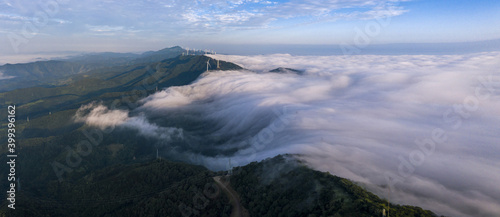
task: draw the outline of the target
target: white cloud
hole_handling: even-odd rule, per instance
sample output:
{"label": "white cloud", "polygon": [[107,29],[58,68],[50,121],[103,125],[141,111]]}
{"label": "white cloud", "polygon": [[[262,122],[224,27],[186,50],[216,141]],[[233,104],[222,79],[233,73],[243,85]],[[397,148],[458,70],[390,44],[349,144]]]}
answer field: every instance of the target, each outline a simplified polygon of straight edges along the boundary
{"label": "white cloud", "polygon": [[77,111],[74,118],[75,122],[83,122],[88,125],[98,127],[104,129],[110,127],[114,127],[123,124],[129,119],[128,115],[128,111],[118,110],[110,110],[106,107],[104,105],[100,104],[94,102],[86,105],[81,106]]}
{"label": "white cloud", "polygon": [[[262,91],[248,92],[246,98],[264,102],[276,94],[280,95],[278,104],[296,107],[298,113],[286,130],[275,134],[271,145],[259,153],[304,153],[304,159],[317,169],[323,170],[364,183],[372,190],[386,196],[388,191],[378,186],[387,185],[383,174],[388,171],[398,174],[399,156],[406,158],[415,150],[420,150],[414,141],[430,138],[434,128],[443,128],[449,138],[446,142],[436,145],[436,151],[417,167],[413,175],[396,185],[392,200],[401,203],[417,205],[452,216],[496,216],[499,212],[500,192],[496,186],[500,179],[500,162],[496,159],[500,152],[495,127],[500,120],[500,77],[495,73],[500,65],[500,53],[482,53],[478,54],[441,56],[428,55],[406,56],[379,56],[373,55],[351,56],[292,56],[288,55],[244,56],[211,55],[215,58],[238,63],[244,67],[263,73],[258,85],[251,81],[247,84]],[[466,101],[471,108],[478,86],[481,94],[490,93],[489,99],[478,100],[477,111],[459,110],[466,118],[461,118],[461,125],[457,130],[453,128],[457,121],[444,120],[443,116],[449,109],[453,111]],[[283,75],[279,80],[264,72],[277,67],[287,67],[305,70],[305,76],[297,76],[296,83],[287,81],[292,75]],[[236,79],[227,79],[219,73],[217,81],[225,85],[234,83]],[[248,116],[243,112],[226,115],[232,117]],[[301,85],[315,87],[311,89],[302,89]],[[332,89],[321,89],[323,85],[329,85]],[[296,94],[302,92],[308,98]],[[282,89],[281,94],[273,89]],[[455,112],[453,118],[460,118]],[[269,88],[260,88],[266,84]],[[197,82],[202,83],[206,77]]]}
{"label": "white cloud", "polygon": [[84,123],[89,126],[93,126],[107,131],[116,127],[122,127],[137,130],[139,134],[144,136],[162,140],[162,141],[167,142],[174,138],[182,138],[182,129],[170,127],[160,127],[155,124],[150,123],[144,116],[138,115],[140,116],[129,117],[129,112],[122,110],[110,110],[105,106],[99,103],[94,102],[89,104],[81,106],[77,111],[74,117],[74,121]]}
{"label": "white cloud", "polygon": [[[348,13],[341,13],[343,17],[360,17],[359,14],[364,14],[368,13],[373,14],[372,19],[377,17],[396,16],[406,12],[402,7],[396,5],[398,5],[400,1],[372,1],[360,0],[356,1],[342,0],[314,1],[315,0],[303,0],[301,1],[292,1],[275,6],[270,11],[280,17],[288,17],[288,18],[300,16],[338,16],[331,13],[341,9],[358,9]],[[369,12],[361,12],[367,10]],[[391,13],[387,13],[387,11],[391,11]],[[352,16],[357,15],[359,16]]]}
{"label": "white cloud", "polygon": [[[243,40],[256,42],[261,37],[273,39],[289,31],[310,32],[300,30],[299,26],[326,24],[341,20],[362,20],[396,16],[408,11],[402,6],[398,6],[397,2],[388,0],[378,1],[381,5],[368,1],[349,1],[345,0],[331,1],[288,1],[284,2],[270,1],[228,1],[224,0],[204,1],[187,0],[183,1],[172,0],[168,1],[153,0],[147,1],[79,1],[71,0],[42,2],[35,4],[27,0],[11,1],[13,6],[0,7],[0,23],[4,23],[0,31],[23,35],[23,25],[32,21],[34,15],[49,15],[49,22],[41,28],[36,26],[39,34],[47,33],[51,37],[37,37],[43,41],[62,42],[57,38],[70,38],[80,42],[87,40],[93,43],[109,44],[108,37],[115,37],[115,43],[129,44],[128,39],[138,40],[142,43],[150,43],[157,47],[161,43],[186,45],[190,43],[207,43],[218,44],[222,40],[228,40],[232,43]],[[43,4],[48,4],[53,2],[58,2],[55,12],[45,13]],[[303,41],[304,35],[294,33],[292,38],[288,38],[286,43],[296,43]],[[329,26],[325,26],[321,32],[323,42],[341,41],[338,39],[327,39],[324,32]],[[267,31],[264,35],[253,37],[248,35],[259,31]],[[72,43],[73,49],[82,50],[80,43]],[[34,46],[24,48],[33,51],[38,51],[42,49]],[[311,31],[319,31],[317,25]],[[38,47],[48,43],[36,43]],[[343,32],[352,30],[341,28]],[[331,26],[333,31],[339,27]],[[89,38],[84,36],[98,36]]]}
{"label": "white cloud", "polygon": [[109,32],[120,31],[124,29],[124,27],[122,26],[117,26],[99,25],[87,25],[87,28],[92,31],[99,32]]}
{"label": "white cloud", "polygon": [[9,79],[14,78],[14,76],[8,76],[4,75],[2,71],[0,71],[0,80]]}
{"label": "white cloud", "polygon": [[[108,24],[108,27],[121,26],[125,24],[132,26],[142,25],[149,26],[144,18],[156,17],[150,24],[155,27],[159,24],[167,24],[171,28],[177,29],[181,26],[191,31],[216,30],[239,28],[267,28],[274,20],[293,18],[306,18],[300,23],[307,23],[312,19],[318,22],[339,19],[373,19],[379,17],[397,16],[408,11],[397,5],[400,1],[387,0],[379,1],[358,0],[354,1],[343,0],[317,1],[308,0],[298,1],[294,0],[282,3],[267,1],[245,1],[241,0],[235,1],[218,0],[210,1],[192,1],[170,1],[126,2],[117,3],[113,2],[66,2],[62,4],[70,11],[78,12],[83,11],[96,15],[96,17],[107,18],[117,12],[129,15],[120,19],[129,20],[118,25]],[[345,8],[352,9],[352,12],[337,13],[337,11]],[[113,13],[104,12],[101,8],[113,8]],[[60,11],[66,16],[72,16],[64,11]]]}
{"label": "white cloud", "polygon": [[25,22],[30,20],[30,18],[28,17],[23,16],[15,14],[0,13],[0,20],[7,21],[14,21]]}

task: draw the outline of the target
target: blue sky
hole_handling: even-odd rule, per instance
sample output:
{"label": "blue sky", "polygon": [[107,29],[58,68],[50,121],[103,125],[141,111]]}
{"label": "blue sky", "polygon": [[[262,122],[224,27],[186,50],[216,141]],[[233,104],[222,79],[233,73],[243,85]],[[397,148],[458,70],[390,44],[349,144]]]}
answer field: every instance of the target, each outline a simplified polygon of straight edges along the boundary
{"label": "blue sky", "polygon": [[[355,39],[360,33],[369,34],[369,44],[400,43],[435,43],[480,41],[500,38],[500,1],[488,0],[364,0],[174,0],[161,1],[157,0],[140,1],[124,0],[42,0],[38,1],[26,0],[0,0],[0,34],[1,54],[18,54],[40,52],[81,51],[115,51],[119,52],[155,50],[174,45],[196,48],[208,48],[212,45],[230,44],[355,44]],[[370,33],[366,28],[372,28]]]}

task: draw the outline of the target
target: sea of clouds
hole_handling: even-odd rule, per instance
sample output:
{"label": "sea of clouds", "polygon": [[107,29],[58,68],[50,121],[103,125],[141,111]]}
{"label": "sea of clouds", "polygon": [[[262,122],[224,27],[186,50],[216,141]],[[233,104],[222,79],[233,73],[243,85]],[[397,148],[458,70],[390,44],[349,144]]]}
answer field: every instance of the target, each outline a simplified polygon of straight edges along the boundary
{"label": "sea of clouds", "polygon": [[[214,170],[225,169],[230,158],[233,165],[240,165],[286,153],[297,154],[313,168],[354,180],[384,198],[390,197],[391,202],[421,206],[441,214],[452,216],[500,216],[500,210],[500,135],[500,72],[500,52],[490,52],[461,55],[412,55],[294,56],[283,54],[256,56],[210,55],[210,57],[239,64],[247,70],[235,71],[208,71],[192,84],[163,90],[141,100],[138,108],[131,110],[113,110],[96,103],[83,106],[74,119],[98,127],[118,126],[131,129],[146,137],[158,138],[164,148],[163,155],[202,165]],[[294,68],[303,72],[285,71],[278,73],[268,72],[278,67]]]}

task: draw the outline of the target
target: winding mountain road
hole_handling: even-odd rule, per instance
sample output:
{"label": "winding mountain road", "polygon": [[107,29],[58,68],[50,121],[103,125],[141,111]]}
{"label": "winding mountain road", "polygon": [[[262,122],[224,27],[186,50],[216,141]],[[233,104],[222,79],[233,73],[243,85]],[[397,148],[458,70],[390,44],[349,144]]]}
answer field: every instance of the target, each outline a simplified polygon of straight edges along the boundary
{"label": "winding mountain road", "polygon": [[237,192],[232,189],[228,182],[225,182],[221,181],[222,176],[215,176],[217,177],[213,177],[214,181],[216,182],[219,187],[221,187],[229,198],[231,203],[233,207],[231,215],[231,217],[249,217],[249,212],[242,206],[241,205]]}

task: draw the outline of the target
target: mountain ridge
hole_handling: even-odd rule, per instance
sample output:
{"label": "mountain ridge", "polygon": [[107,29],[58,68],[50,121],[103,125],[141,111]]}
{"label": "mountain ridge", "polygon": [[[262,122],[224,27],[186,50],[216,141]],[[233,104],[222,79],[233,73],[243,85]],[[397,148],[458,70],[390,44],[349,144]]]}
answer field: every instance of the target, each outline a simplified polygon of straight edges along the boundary
{"label": "mountain ridge", "polygon": [[[108,52],[94,53],[72,56],[65,58],[58,58],[53,60],[41,61],[37,61],[28,63],[6,64],[0,66],[0,70],[5,77],[13,76],[13,78],[0,80],[0,92],[3,92],[17,89],[50,84],[57,84],[59,80],[69,77],[73,75],[80,74],[97,70],[106,70],[118,66],[127,66],[158,62],[185,54],[186,50],[178,46],[166,48],[156,51],[149,51],[141,54]],[[203,51],[192,51],[191,54],[196,55],[202,55]]]}

